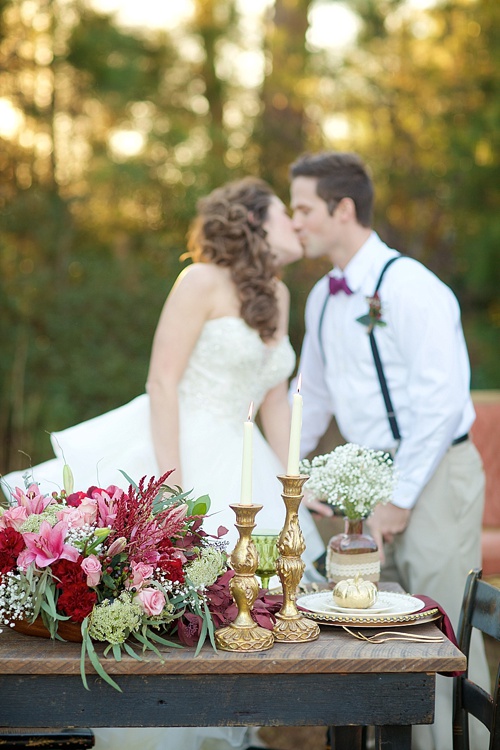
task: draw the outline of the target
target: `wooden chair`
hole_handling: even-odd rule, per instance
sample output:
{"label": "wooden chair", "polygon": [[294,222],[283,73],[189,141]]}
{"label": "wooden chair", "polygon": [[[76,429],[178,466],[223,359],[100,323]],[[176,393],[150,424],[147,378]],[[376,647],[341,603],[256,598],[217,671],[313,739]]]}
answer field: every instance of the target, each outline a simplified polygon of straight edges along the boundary
{"label": "wooden chair", "polygon": [[92,730],[87,728],[75,729],[59,729],[55,728],[47,729],[20,728],[16,729],[12,728],[6,729],[0,727],[0,750],[18,750],[26,748],[43,748],[43,750],[85,750],[94,746],[95,740]]}
{"label": "wooden chair", "polygon": [[[468,678],[468,671],[454,680],[453,750],[469,750],[469,733],[468,718],[469,714],[475,717],[485,725],[490,733],[489,750],[500,750],[500,663],[492,696]],[[473,627],[499,641],[500,641],[500,590],[480,579],[483,573],[479,568],[470,572],[466,583],[459,624],[458,639],[460,649],[468,658],[472,631]]]}

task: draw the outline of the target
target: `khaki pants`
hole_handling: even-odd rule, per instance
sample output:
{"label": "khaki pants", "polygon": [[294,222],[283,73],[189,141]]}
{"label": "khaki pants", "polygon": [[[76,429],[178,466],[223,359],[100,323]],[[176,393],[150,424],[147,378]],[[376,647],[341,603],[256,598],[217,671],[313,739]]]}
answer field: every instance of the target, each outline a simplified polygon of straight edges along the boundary
{"label": "khaki pants", "polygon": [[[412,594],[426,594],[440,603],[448,614],[456,632],[467,573],[473,568],[481,566],[481,528],[484,500],[484,474],[480,457],[471,440],[450,447],[431,479],[422,492],[411,514],[409,525],[403,534],[397,536],[392,544],[385,547],[386,562],[382,568],[381,580],[398,581],[406,591]],[[436,708],[435,723],[430,726],[414,727],[412,747],[416,750],[452,750],[452,678],[438,676],[436,684]],[[475,633],[471,644],[469,676],[486,689],[490,690],[490,680],[482,638],[479,633]],[[474,720],[471,723],[471,750],[486,750],[488,746],[487,731]]]}

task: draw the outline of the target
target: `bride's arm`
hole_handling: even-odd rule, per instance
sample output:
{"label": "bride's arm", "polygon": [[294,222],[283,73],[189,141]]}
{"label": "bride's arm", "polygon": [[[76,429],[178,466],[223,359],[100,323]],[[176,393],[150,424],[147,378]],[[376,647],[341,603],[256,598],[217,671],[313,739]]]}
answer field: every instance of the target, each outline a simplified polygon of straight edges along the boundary
{"label": "bride's arm", "polygon": [[195,264],[184,270],[178,278],[164,305],[154,337],[147,383],[147,390],[150,400],[152,438],[160,474],[174,468],[175,470],[168,481],[182,486],[179,446],[179,421],[178,386],[203,326],[210,314],[212,295],[210,273],[206,274],[206,264]]}
{"label": "bride's arm", "polygon": [[271,447],[278,457],[284,469],[286,469],[289,443],[289,434],[291,413],[288,398],[288,384],[284,382],[268,392],[260,408],[259,412],[264,434]]}
{"label": "bride's arm", "polygon": [[[287,462],[291,413],[288,397],[288,383],[285,381],[268,392],[260,408],[259,412],[264,434],[269,444],[280,460],[285,469]],[[288,333],[288,325],[290,296],[287,287],[282,282],[278,282],[277,294],[279,309],[279,323],[275,337],[277,342]]]}

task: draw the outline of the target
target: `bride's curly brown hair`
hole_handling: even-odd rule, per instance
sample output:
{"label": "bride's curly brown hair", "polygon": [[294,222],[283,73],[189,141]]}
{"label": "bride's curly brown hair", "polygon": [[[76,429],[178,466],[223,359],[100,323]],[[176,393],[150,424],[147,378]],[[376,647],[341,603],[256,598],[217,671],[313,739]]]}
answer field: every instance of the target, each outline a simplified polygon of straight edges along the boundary
{"label": "bride's curly brown hair", "polygon": [[188,255],[194,262],[209,262],[228,268],[241,302],[240,314],[247,324],[258,331],[263,340],[270,340],[277,330],[279,314],[275,280],[277,269],[263,226],[266,220],[270,203],[274,193],[267,183],[255,177],[247,177],[216,189],[197,203],[197,214],[188,234]]}

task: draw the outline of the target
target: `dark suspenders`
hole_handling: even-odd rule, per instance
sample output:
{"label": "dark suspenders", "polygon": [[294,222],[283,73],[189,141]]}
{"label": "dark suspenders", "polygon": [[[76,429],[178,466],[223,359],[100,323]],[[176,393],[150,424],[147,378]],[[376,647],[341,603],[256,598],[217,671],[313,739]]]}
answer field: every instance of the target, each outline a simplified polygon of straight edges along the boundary
{"label": "dark suspenders", "polygon": [[[376,370],[383,398],[392,435],[395,440],[400,441],[401,437],[398,425],[386,379],[379,353],[374,333],[373,327],[369,334],[370,344]],[[324,302],[320,315],[318,326],[318,338],[321,355],[324,363],[326,363],[326,359],[322,337],[322,332],[325,312],[330,295],[328,294]],[[389,267],[402,256],[398,255],[389,260],[382,269],[372,296],[378,292],[384,276]]]}
{"label": "dark suspenders", "polygon": [[[385,375],[379,353],[374,334],[374,328],[372,328],[369,334],[370,343],[374,361],[383,397],[389,423],[393,438],[398,441],[401,441],[401,436]],[[385,273],[390,266],[402,256],[399,255],[389,260],[383,268],[379,277],[373,296],[378,292]]]}

